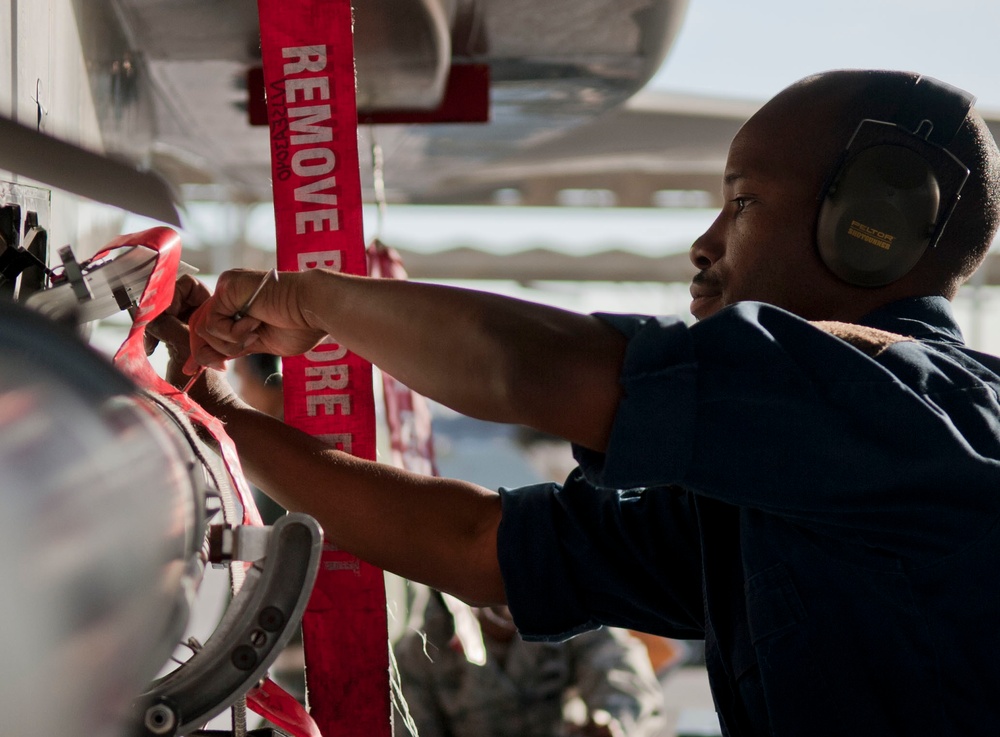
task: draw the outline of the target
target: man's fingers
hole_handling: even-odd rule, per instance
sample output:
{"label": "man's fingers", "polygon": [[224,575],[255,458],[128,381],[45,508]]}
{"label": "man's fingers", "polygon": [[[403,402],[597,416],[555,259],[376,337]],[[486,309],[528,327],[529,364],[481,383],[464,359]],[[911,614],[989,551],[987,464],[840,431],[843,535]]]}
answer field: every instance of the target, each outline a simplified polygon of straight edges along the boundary
{"label": "man's fingers", "polygon": [[213,368],[220,371],[225,370],[225,361],[252,352],[251,348],[257,342],[258,336],[252,333],[242,344],[223,344],[223,349],[219,350],[207,343],[203,343],[191,354],[191,358],[185,365],[185,373],[192,373],[200,367]]}
{"label": "man's fingers", "polygon": [[191,315],[189,323],[190,339],[189,337],[190,355],[183,368],[185,374],[192,375],[203,367],[221,367],[226,357],[214,348],[214,341],[207,342],[202,329],[211,307],[211,299],[200,307]]}
{"label": "man's fingers", "polygon": [[207,316],[203,323],[199,326],[200,334],[207,340],[216,339],[223,343],[230,343],[241,344],[262,324],[259,320],[248,317],[234,321],[232,317],[218,314],[213,312]]}
{"label": "man's fingers", "polygon": [[[259,325],[259,321],[247,319],[248,324],[235,335],[233,330],[210,330],[208,327],[215,318],[211,315],[210,305],[206,304],[192,315],[190,325],[190,348],[191,354],[183,369],[185,373],[192,374],[202,367],[213,368],[220,371],[225,370],[225,360],[244,354],[259,340],[259,335],[247,330]],[[229,322],[233,328],[243,322],[232,324],[232,319],[222,318],[221,323]]]}
{"label": "man's fingers", "polygon": [[175,315],[183,319],[189,318],[191,314],[211,297],[211,293],[203,283],[189,275],[184,275],[177,280],[171,305],[166,313]]}
{"label": "man's fingers", "polygon": [[[192,353],[198,361],[214,359],[218,355],[225,357],[233,357],[243,354],[259,337],[254,331],[262,325],[258,319],[247,317],[236,321],[231,316],[220,312],[217,299],[213,298],[201,306],[191,317],[192,344]],[[207,346],[211,351],[203,350]]]}
{"label": "man's fingers", "polygon": [[[256,331],[262,327],[261,320],[247,316],[237,320],[233,317],[247,301],[252,292],[243,293],[252,283],[254,289],[260,282],[259,272],[227,271],[219,280],[215,294],[205,298],[189,317],[191,357],[184,369],[189,374],[203,366],[222,370],[226,359],[248,353],[251,346],[257,343],[260,337]],[[200,289],[189,283],[179,290],[182,299],[193,303],[201,299],[204,294]]]}
{"label": "man's fingers", "polygon": [[182,368],[182,373],[189,376],[195,375],[202,367],[196,360],[192,354],[185,362]]}
{"label": "man's fingers", "polygon": [[180,347],[187,348],[189,341],[188,327],[173,315],[163,314],[154,320],[147,326],[146,331],[152,337],[168,345],[172,352]]}

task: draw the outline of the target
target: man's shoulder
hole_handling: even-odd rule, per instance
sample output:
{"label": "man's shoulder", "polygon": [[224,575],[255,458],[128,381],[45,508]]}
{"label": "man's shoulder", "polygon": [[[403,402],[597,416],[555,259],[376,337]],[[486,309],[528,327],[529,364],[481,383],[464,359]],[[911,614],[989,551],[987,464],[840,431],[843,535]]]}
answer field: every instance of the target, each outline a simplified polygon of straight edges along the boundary
{"label": "man's shoulder", "polygon": [[876,357],[888,348],[900,342],[912,342],[913,338],[900,334],[858,324],[834,321],[810,321],[811,325],[851,345],[871,357]]}

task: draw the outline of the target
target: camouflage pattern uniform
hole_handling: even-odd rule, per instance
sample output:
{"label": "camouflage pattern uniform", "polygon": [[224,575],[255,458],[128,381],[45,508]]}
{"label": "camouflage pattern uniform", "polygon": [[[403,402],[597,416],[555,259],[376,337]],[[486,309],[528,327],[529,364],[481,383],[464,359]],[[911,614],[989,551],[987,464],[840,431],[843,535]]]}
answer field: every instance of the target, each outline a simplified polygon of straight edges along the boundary
{"label": "camouflage pattern uniform", "polygon": [[[662,688],[652,670],[644,645],[624,632],[606,628],[586,633],[561,643],[529,643],[516,636],[505,645],[486,638],[487,660],[482,667],[469,662],[455,639],[453,619],[437,593],[431,593],[420,631],[408,631],[395,646],[404,696],[421,737],[557,737],[564,734],[563,704],[569,696],[577,695],[590,712],[603,709],[620,722],[627,737],[658,737],[667,733],[668,726],[664,713]],[[396,736],[409,734],[397,712],[394,724]]]}

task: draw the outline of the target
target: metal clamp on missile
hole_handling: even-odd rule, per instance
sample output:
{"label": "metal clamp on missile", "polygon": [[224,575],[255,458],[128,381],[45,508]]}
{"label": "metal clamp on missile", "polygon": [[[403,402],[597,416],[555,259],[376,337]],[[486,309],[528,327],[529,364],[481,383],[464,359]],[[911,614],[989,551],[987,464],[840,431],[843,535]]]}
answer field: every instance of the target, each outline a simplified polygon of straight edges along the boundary
{"label": "metal clamp on missile", "polygon": [[232,561],[257,561],[265,557],[273,528],[269,526],[239,525],[211,525],[208,535],[208,561],[216,567],[222,567]]}
{"label": "metal clamp on missile", "polygon": [[265,677],[267,671],[291,637],[304,612],[319,566],[323,534],[316,520],[304,514],[291,513],[282,517],[270,528],[258,528],[262,534],[250,533],[247,528],[220,529],[218,536],[218,558],[264,553],[247,571],[243,586],[233,600],[211,638],[181,667],[151,684],[150,688],[134,702],[131,734],[146,737],[171,737],[188,734],[229,707]]}

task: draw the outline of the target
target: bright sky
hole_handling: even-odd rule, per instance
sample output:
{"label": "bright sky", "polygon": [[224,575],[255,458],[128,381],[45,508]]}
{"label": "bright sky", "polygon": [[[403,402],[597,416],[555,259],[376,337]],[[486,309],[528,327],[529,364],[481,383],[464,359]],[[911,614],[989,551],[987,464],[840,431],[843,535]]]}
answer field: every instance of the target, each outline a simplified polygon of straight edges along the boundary
{"label": "bright sky", "polygon": [[996,40],[1000,24],[1000,3],[996,0],[838,0],[834,2],[811,2],[807,0],[756,0],[747,3],[728,0],[690,0],[684,24],[664,65],[651,84],[653,89],[764,101],[784,87],[809,74],[835,68],[889,68],[909,70],[936,77],[978,95],[980,108],[1000,110],[1000,43]]}

